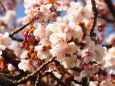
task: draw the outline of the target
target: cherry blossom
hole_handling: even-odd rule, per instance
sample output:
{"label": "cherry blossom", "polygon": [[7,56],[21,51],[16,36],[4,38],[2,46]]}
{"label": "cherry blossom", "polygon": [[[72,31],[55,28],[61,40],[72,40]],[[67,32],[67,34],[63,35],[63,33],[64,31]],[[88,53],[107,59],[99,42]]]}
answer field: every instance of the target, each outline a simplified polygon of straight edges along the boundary
{"label": "cherry blossom", "polygon": [[31,64],[30,60],[21,60],[21,61],[18,65],[19,69],[23,70],[24,71],[30,71],[30,72],[34,71],[34,69]]}
{"label": "cherry blossom", "polygon": [[5,32],[7,33],[2,34],[1,32],[0,35],[0,50],[5,50],[5,48],[9,46],[11,42],[11,38],[9,37],[9,33]]}
{"label": "cherry blossom", "polygon": [[[0,85],[7,86],[22,85],[20,84],[29,86],[32,85],[39,86],[37,85],[44,86],[48,85],[57,86],[110,86],[114,86],[115,74],[115,34],[110,34],[106,39],[106,35],[105,31],[108,26],[114,26],[115,17],[113,8],[114,6],[110,0],[24,0],[25,14],[27,15],[23,18],[19,18],[14,26],[14,20],[16,16],[15,8],[19,1],[11,0],[7,0],[6,13],[4,16],[0,16]],[[6,1],[0,0],[0,4],[3,6]],[[3,83],[7,81],[9,83]],[[21,38],[19,37],[21,33]]]}

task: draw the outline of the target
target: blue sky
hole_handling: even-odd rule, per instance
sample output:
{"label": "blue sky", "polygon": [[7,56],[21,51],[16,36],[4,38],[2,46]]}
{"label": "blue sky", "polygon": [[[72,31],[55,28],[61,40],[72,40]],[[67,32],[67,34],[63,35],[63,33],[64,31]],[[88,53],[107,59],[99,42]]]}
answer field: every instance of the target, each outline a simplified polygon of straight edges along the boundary
{"label": "blue sky", "polygon": [[[24,5],[25,4],[21,3],[17,6],[16,12],[17,18],[19,17],[23,17],[27,15],[24,13]],[[115,34],[115,30],[111,31],[112,30],[111,27],[112,29],[111,25],[108,25],[105,30],[106,37],[105,35],[106,39],[110,34]],[[115,0],[112,0],[114,1],[115,1]]]}
{"label": "blue sky", "polygon": [[24,9],[24,5],[25,4],[21,3],[17,6],[16,13],[17,17],[21,17],[25,16]]}

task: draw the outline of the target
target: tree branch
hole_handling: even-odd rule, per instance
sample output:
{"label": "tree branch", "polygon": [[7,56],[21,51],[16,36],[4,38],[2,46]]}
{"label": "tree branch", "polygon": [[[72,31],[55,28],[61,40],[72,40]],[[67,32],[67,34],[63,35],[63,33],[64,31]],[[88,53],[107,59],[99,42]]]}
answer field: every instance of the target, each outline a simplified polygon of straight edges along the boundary
{"label": "tree branch", "polygon": [[37,76],[36,83],[35,81],[35,86],[38,86],[42,77],[41,78],[41,74],[40,72]]}
{"label": "tree branch", "polygon": [[16,29],[12,32],[11,33],[9,36],[12,38],[13,36],[24,29],[26,28],[24,27],[26,27],[32,23],[33,22],[37,20],[38,19],[40,18],[35,16],[30,22],[26,24],[21,27]]}
{"label": "tree branch", "polygon": [[25,30],[25,26],[26,27],[30,24],[31,24],[32,21],[30,21],[30,22],[21,27],[14,30],[9,36],[12,38],[14,35],[15,34],[23,30],[24,28]]}
{"label": "tree branch", "polygon": [[17,85],[22,83],[26,81],[32,77],[37,74],[45,67],[49,64],[53,62],[54,61],[56,57],[53,57],[45,63],[40,66],[39,69],[38,69],[32,73],[28,75],[25,77],[24,77],[17,81],[13,81],[14,85]]}
{"label": "tree branch", "polygon": [[97,7],[96,9],[96,4],[95,0],[91,0],[93,13],[93,22],[90,33],[91,37],[93,35],[94,29],[97,23],[97,18],[99,13]]}

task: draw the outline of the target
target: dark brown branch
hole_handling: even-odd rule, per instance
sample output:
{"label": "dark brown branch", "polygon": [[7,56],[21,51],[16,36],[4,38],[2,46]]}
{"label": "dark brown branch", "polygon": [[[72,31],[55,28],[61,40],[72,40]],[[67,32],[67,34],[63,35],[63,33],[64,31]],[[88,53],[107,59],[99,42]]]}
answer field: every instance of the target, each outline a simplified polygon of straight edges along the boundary
{"label": "dark brown branch", "polygon": [[26,27],[30,24],[32,23],[30,22],[28,23],[23,26],[19,28],[14,30],[9,36],[12,38],[14,34],[15,34],[23,30],[24,28],[25,30],[25,26]]}
{"label": "dark brown branch", "polygon": [[115,7],[113,5],[111,0],[105,0],[105,2],[107,5],[113,17],[114,17],[114,22],[115,20]]}
{"label": "dark brown branch", "polygon": [[97,23],[97,18],[99,13],[97,7],[96,9],[96,4],[95,0],[91,0],[93,13],[93,23],[91,28],[90,35],[93,35],[94,29]]}
{"label": "dark brown branch", "polygon": [[56,57],[53,57],[45,63],[40,66],[39,69],[38,69],[32,73],[28,75],[25,77],[24,77],[17,81],[13,81],[14,84],[17,85],[23,83],[32,77],[36,75],[45,67],[49,64],[53,62],[54,61]]}
{"label": "dark brown branch", "polygon": [[[7,78],[17,78],[18,76],[18,78],[23,76],[23,74],[15,76],[10,76],[9,74],[5,74],[1,73],[0,75],[0,79],[1,85],[6,86],[15,86],[23,82],[23,80],[25,81],[29,79],[29,77],[36,75],[37,72],[38,72],[46,66],[53,61],[53,59],[56,59],[54,58],[53,58],[47,62],[42,65],[38,70],[38,71],[32,72],[34,73],[27,76],[25,77],[27,78],[23,78],[18,81],[14,81],[14,82],[11,80]],[[4,83],[7,82],[9,83]],[[24,80],[24,79],[25,79],[26,80]]]}
{"label": "dark brown branch", "polygon": [[38,18],[40,18],[35,16],[30,22],[26,24],[21,27],[16,29],[9,35],[11,38],[16,34],[24,29],[33,22],[37,20]]}

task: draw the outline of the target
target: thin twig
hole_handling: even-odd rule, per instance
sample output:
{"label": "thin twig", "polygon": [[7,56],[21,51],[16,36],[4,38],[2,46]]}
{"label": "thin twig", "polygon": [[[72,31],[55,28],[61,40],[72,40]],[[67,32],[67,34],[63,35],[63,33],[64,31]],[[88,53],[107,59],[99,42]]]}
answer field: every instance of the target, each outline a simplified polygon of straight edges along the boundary
{"label": "thin twig", "polygon": [[35,16],[30,22],[26,24],[21,27],[16,29],[12,32],[11,33],[9,36],[12,38],[13,36],[24,29],[33,22],[37,20],[38,19],[40,18]]}
{"label": "thin twig", "polygon": [[96,4],[95,0],[91,0],[93,13],[93,23],[91,28],[90,35],[93,35],[94,29],[97,23],[97,18],[99,13],[97,7],[96,8]]}
{"label": "thin twig", "polygon": [[56,57],[54,57],[52,58],[45,63],[40,66],[39,69],[38,69],[32,73],[28,75],[25,77],[24,77],[17,81],[13,81],[14,84],[17,85],[22,83],[26,81],[32,77],[33,76],[37,74],[45,67],[49,64],[53,62],[54,61]]}
{"label": "thin twig", "polygon": [[28,23],[23,26],[19,28],[14,30],[9,36],[12,38],[14,35],[15,34],[21,31],[30,24],[32,23],[30,22]]}
{"label": "thin twig", "polygon": [[35,86],[39,86],[40,81],[41,77],[41,73],[39,73],[36,80],[35,85]]}

